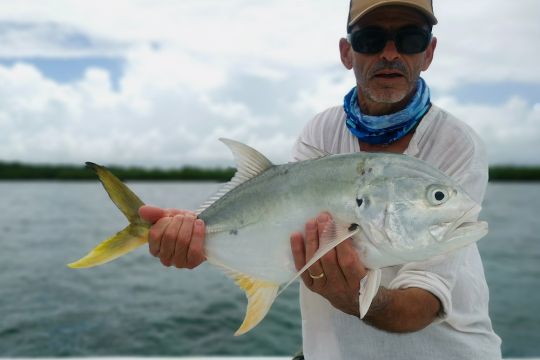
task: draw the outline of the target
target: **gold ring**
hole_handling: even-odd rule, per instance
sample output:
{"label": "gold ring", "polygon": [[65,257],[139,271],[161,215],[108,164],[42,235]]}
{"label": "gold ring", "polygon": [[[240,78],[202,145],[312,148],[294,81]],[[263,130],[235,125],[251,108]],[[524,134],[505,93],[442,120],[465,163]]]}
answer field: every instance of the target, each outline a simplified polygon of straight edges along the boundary
{"label": "gold ring", "polygon": [[322,272],[318,275],[316,275],[310,274],[312,273],[308,271],[309,276],[313,279],[320,279],[324,277],[325,276],[324,272]]}

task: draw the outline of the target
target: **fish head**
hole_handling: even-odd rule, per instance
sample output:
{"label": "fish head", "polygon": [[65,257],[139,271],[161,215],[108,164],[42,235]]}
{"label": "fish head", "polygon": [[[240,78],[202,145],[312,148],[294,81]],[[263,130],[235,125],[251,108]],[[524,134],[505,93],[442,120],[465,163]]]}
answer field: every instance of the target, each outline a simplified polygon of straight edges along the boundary
{"label": "fish head", "polygon": [[458,249],[476,241],[487,234],[487,222],[477,221],[481,207],[455,182],[444,174],[414,171],[403,169],[394,176],[389,172],[383,171],[361,181],[358,189],[356,215],[364,237],[379,251],[390,255],[405,262],[422,260]]}

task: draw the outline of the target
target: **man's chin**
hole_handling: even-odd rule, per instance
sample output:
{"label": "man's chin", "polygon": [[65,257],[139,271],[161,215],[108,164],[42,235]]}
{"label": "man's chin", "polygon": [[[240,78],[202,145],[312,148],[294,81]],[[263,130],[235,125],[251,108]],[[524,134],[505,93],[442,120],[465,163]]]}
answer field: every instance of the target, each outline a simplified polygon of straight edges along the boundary
{"label": "man's chin", "polygon": [[407,93],[402,90],[388,89],[380,90],[369,92],[369,98],[373,101],[378,103],[389,104],[393,104],[397,103],[401,101],[406,97]]}

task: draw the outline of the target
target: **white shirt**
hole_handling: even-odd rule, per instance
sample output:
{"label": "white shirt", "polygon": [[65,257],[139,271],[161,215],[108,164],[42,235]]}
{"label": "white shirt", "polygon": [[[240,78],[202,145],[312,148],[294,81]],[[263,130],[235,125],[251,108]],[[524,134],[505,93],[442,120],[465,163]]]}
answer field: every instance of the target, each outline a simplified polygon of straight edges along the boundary
{"label": "white shirt", "polygon": [[[357,318],[337,310],[323,297],[311,291],[301,284],[300,295],[303,335],[303,351],[307,360],[389,359],[442,360],[458,359],[491,360],[501,359],[500,346],[501,340],[493,331],[488,312],[489,294],[479,253],[475,243],[465,248],[449,255],[437,257],[424,262],[411,263],[382,269],[382,286],[391,289],[415,287],[424,289],[435,295],[442,305],[441,317],[422,330],[405,334],[390,333],[376,329]],[[488,177],[487,157],[482,142],[470,127],[436,106],[432,106],[418,126],[404,154],[419,158],[438,168],[461,184],[474,200],[481,204],[485,193]],[[333,107],[319,114],[305,126],[293,149],[293,157],[297,160],[305,160],[305,155],[310,153],[308,149],[303,149],[305,143],[333,154],[360,152],[358,140],[345,126],[345,114],[342,107]]]}

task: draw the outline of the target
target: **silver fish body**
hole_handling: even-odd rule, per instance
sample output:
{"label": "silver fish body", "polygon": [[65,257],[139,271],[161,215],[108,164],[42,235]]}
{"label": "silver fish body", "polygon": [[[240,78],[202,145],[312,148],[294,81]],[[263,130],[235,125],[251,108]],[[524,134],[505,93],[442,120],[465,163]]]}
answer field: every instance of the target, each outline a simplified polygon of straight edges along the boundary
{"label": "silver fish body", "polygon": [[[449,177],[422,161],[403,155],[375,153],[356,153],[351,154],[328,156],[296,163],[272,166],[258,176],[228,192],[199,215],[207,225],[206,249],[209,260],[230,266],[251,276],[281,283],[288,281],[296,274],[290,248],[289,237],[292,232],[302,230],[306,220],[323,211],[329,212],[338,226],[349,228],[354,224],[359,225],[359,231],[352,237],[365,265],[372,269],[425,259],[466,245],[486,234],[486,223],[476,221],[480,207]],[[467,236],[454,240],[448,230],[456,229],[467,224]],[[436,200],[433,196],[438,190],[449,199]]]}
{"label": "silver fish body", "polygon": [[[363,262],[370,270],[362,281],[359,298],[361,317],[365,315],[380,283],[380,268],[423,260],[458,249],[478,240],[487,233],[487,224],[476,220],[481,209],[453,179],[423,161],[404,155],[380,153],[358,153],[338,155],[328,155],[313,149],[320,158],[275,166],[260,153],[244,144],[231,140],[221,139],[234,153],[238,168],[235,177],[219,192],[198,210],[198,215],[206,224],[205,252],[209,262],[217,266],[235,280],[248,296],[248,306],[244,321],[236,334],[245,333],[258,324],[265,316],[277,295],[318,259],[347,238],[351,238]],[[133,224],[100,245],[85,257],[69,266],[76,267],[89,267],[110,261],[146,241],[148,225],[136,217],[136,208],[143,203],[103,167],[92,165],[112,199]],[[296,231],[302,231],[307,220],[316,216],[321,212],[329,212],[333,220],[320,236],[319,249],[300,272],[295,269],[290,246],[290,235]]]}

